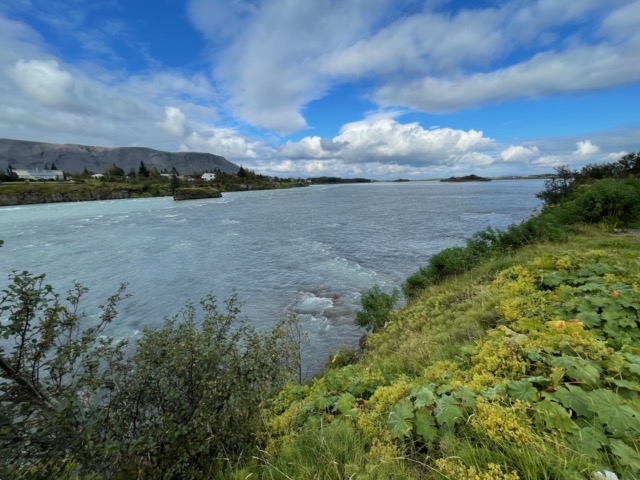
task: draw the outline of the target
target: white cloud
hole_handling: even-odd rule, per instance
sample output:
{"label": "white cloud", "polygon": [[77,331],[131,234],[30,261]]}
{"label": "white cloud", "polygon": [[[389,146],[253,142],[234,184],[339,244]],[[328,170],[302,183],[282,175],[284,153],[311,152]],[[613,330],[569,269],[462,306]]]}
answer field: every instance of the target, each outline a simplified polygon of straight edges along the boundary
{"label": "white cloud", "polygon": [[473,130],[465,131],[446,128],[425,130],[417,123],[402,124],[391,118],[372,118],[346,124],[340,129],[340,134],[333,139],[334,144],[343,145],[340,151],[340,157],[349,162],[386,161],[397,161],[409,164],[451,164],[459,162],[473,161],[473,157],[465,156],[473,152],[494,148],[494,140],[483,136],[482,132]]}
{"label": "white cloud", "polygon": [[621,151],[619,152],[613,152],[606,155],[605,160],[608,162],[614,162],[619,160],[624,156],[628,154],[629,153],[625,151]]}
{"label": "white cloud", "polygon": [[479,73],[449,77],[438,77],[428,76],[404,85],[395,83],[381,87],[373,94],[376,101],[383,106],[407,106],[428,112],[439,113],[451,112],[465,108],[506,101],[526,97],[540,97],[620,86],[640,80],[640,41],[620,49],[607,46],[591,47],[583,46],[572,48],[560,53],[548,52],[538,54],[529,60],[515,65],[486,73]]}
{"label": "white cloud", "polygon": [[178,137],[184,136],[187,128],[187,120],[185,115],[179,108],[173,107],[165,107],[165,119],[161,122],[157,123],[164,131],[171,135]]}
{"label": "white cloud", "polygon": [[[373,26],[385,13],[385,6],[391,0],[353,0],[346,2],[319,0],[312,2],[301,2],[297,0],[277,0],[257,2],[234,2],[230,4],[225,0],[190,0],[189,9],[191,22],[215,44],[220,35],[232,37],[230,45],[222,50],[216,49],[214,75],[229,96],[228,106],[236,116],[255,126],[282,133],[296,131],[306,127],[306,122],[301,112],[303,106],[315,99],[322,97],[334,80],[326,73],[322,72],[318,59],[329,51],[341,50],[369,32]],[[233,27],[223,27],[220,34],[215,33],[222,22]]]}
{"label": "white cloud", "polygon": [[[190,20],[211,42],[215,56],[215,76],[228,96],[228,105],[237,117],[253,125],[283,133],[307,128],[303,107],[326,94],[334,85],[359,79],[374,79],[376,83],[370,97],[381,106],[402,106],[425,112],[450,112],[465,108],[521,98],[540,97],[614,87],[640,80],[640,37],[637,32],[638,2],[627,0],[583,0],[577,3],[542,0],[523,2],[503,2],[500,6],[445,11],[438,2],[427,3],[421,8],[405,8],[412,2],[400,3],[384,0],[353,0],[348,2],[279,0],[248,1],[189,0]],[[566,26],[586,27],[572,30],[572,37],[566,37]],[[222,40],[231,40],[227,47]]]}
{"label": "white cloud", "polygon": [[586,156],[590,156],[596,153],[600,152],[600,148],[592,143],[589,139],[584,141],[581,141],[576,143],[577,149],[573,153],[577,156],[585,157]]}
{"label": "white cloud", "polygon": [[209,152],[226,157],[229,161],[235,161],[260,158],[261,154],[268,154],[268,150],[266,146],[260,142],[252,141],[240,135],[232,129],[222,129],[204,128],[198,131],[194,131],[187,137],[183,141],[180,150],[185,151]]}
{"label": "white cloud", "polygon": [[396,113],[384,112],[372,115],[363,120],[342,125],[339,135],[331,139],[323,139],[317,136],[304,138],[297,142],[288,141],[278,149],[277,154],[289,160],[339,160],[348,164],[375,163],[398,164],[415,166],[464,164],[483,167],[493,163],[494,158],[482,152],[496,148],[493,139],[485,137],[482,132],[472,130],[466,131],[447,128],[439,128],[426,130],[417,123],[401,123],[391,117]]}
{"label": "white cloud", "polygon": [[73,101],[74,79],[68,71],[61,69],[59,63],[53,60],[47,60],[43,61],[34,59],[26,61],[21,59],[6,70],[7,75],[21,91],[25,95],[43,105],[54,107],[69,107]]}
{"label": "white cloud", "polygon": [[519,145],[517,146],[511,145],[500,152],[500,158],[505,162],[512,163],[520,163],[528,161],[535,157],[539,155],[540,151],[536,146],[530,147]]}

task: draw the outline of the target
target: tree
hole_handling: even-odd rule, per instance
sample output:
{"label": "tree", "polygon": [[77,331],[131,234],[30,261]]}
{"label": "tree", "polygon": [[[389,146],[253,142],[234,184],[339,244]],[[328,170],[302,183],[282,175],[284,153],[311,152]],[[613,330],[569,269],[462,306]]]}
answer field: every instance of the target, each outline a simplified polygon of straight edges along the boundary
{"label": "tree", "polygon": [[116,178],[123,178],[125,175],[124,170],[118,166],[114,163],[111,166],[106,169],[105,169],[104,173],[106,177],[111,179]]}
{"label": "tree", "polygon": [[55,163],[52,163],[50,167],[50,170],[58,170],[58,169]]}
{"label": "tree", "polygon": [[555,168],[556,172],[556,176],[554,178],[545,181],[543,191],[539,192],[536,197],[544,201],[545,205],[550,205],[558,203],[562,199],[566,197],[572,190],[577,173],[573,171],[567,166],[560,166]]}
{"label": "tree", "polygon": [[15,181],[19,180],[19,179],[18,175],[14,172],[12,167],[13,166],[9,165],[6,170],[6,173],[0,173],[0,181]]}
{"label": "tree", "polygon": [[176,175],[174,174],[173,173],[170,179],[170,186],[172,195],[174,194],[176,189],[179,188],[180,188],[180,181]]}
{"label": "tree", "polygon": [[114,393],[124,386],[129,368],[124,358],[126,342],[115,342],[110,338],[103,336],[104,329],[117,315],[116,305],[124,296],[124,284],[103,306],[97,322],[88,327],[83,326],[88,322],[78,307],[86,289],[77,284],[68,292],[65,303],[44,280],[44,275],[36,276],[23,272],[12,276],[10,284],[0,298],[0,315],[7,320],[0,323],[0,336],[5,340],[0,345],[0,455],[0,478],[13,478],[16,472],[32,471],[32,478],[58,477],[60,467],[70,460],[78,463],[83,471],[104,473],[113,460],[110,455],[99,452],[90,446],[105,438],[105,428],[112,415],[108,408]]}
{"label": "tree", "polygon": [[148,169],[143,161],[141,161],[138,170],[138,176],[141,177],[148,178],[150,174]]}
{"label": "tree", "polygon": [[238,177],[243,178],[247,176],[247,173],[245,169],[244,169],[241,165],[237,173],[237,175]]}

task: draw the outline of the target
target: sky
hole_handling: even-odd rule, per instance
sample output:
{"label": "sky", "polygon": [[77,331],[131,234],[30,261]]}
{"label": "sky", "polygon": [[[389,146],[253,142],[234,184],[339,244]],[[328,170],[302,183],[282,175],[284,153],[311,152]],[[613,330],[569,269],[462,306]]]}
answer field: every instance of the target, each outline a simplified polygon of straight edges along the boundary
{"label": "sky", "polygon": [[101,146],[140,146],[169,151],[195,151],[215,153],[258,173],[283,177],[339,176],[378,179],[422,179],[472,174],[488,176],[544,174],[563,164],[575,169],[587,164],[614,161],[622,155],[640,150],[640,0],[48,0],[0,0],[0,138]]}

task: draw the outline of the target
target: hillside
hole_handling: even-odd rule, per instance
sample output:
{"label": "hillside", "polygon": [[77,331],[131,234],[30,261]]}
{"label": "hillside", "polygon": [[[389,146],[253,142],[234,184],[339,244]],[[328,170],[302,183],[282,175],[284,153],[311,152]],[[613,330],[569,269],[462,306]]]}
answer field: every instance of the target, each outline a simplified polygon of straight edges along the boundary
{"label": "hillside", "polygon": [[44,169],[46,164],[50,165],[54,163],[57,168],[66,172],[81,172],[85,169],[92,172],[101,173],[114,163],[126,172],[132,168],[137,170],[142,160],[148,168],[155,168],[159,170],[176,168],[180,174],[188,174],[195,172],[212,171],[216,169],[226,173],[238,173],[239,166],[228,161],[224,157],[208,153],[188,152],[176,152],[172,153],[141,147],[123,147],[113,148],[67,144],[56,144],[6,139],[0,139],[0,170],[4,170],[10,165],[15,168]]}

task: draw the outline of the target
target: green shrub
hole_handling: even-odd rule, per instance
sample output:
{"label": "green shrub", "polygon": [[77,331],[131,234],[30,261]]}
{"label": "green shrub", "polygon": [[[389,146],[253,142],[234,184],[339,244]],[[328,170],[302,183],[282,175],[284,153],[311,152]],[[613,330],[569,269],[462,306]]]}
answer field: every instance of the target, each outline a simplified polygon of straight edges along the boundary
{"label": "green shrub", "polygon": [[201,303],[201,316],[193,304],[187,304],[179,315],[167,321],[161,329],[144,331],[132,356],[127,355],[127,343],[105,336],[103,329],[117,317],[117,305],[125,296],[124,285],[105,303],[97,322],[84,316],[79,304],[87,289],[77,284],[64,301],[43,278],[23,272],[12,275],[9,287],[0,293],[0,434],[0,478],[59,478],[68,469],[68,479],[80,475],[95,475],[111,478],[211,478],[222,458],[235,458],[245,449],[254,448],[256,431],[262,429],[259,406],[291,376],[291,369],[299,355],[298,346],[289,342],[291,321],[284,322],[268,333],[260,334],[239,317],[240,310],[235,294],[225,302],[225,311],[219,311],[215,297],[209,295]]}
{"label": "green shrub", "polygon": [[640,220],[640,180],[633,178],[622,180],[607,179],[599,181],[576,193],[562,207],[561,216],[566,223],[576,223],[580,222],[595,223],[603,221],[618,224],[626,224]]}
{"label": "green shrub", "polygon": [[395,288],[391,294],[384,293],[377,284],[368,291],[362,295],[361,302],[363,309],[356,313],[355,324],[370,331],[375,332],[383,328],[388,319],[392,309],[398,301],[399,291]]}

